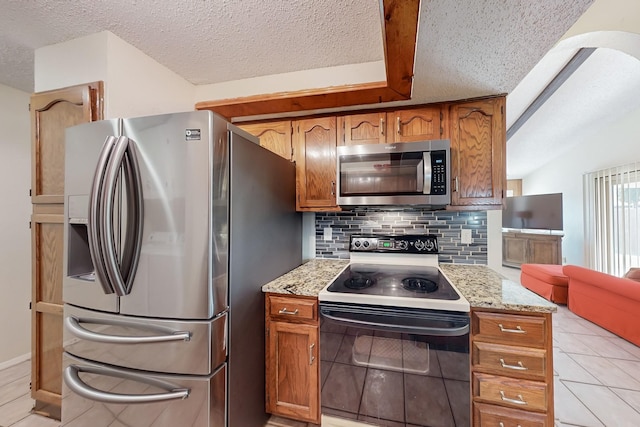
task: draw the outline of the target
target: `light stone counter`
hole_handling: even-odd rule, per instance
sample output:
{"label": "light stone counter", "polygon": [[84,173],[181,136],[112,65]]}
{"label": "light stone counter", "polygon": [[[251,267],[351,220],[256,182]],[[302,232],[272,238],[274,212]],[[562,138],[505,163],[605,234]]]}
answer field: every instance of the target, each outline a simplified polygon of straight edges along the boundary
{"label": "light stone counter", "polygon": [[349,260],[323,259],[312,259],[291,271],[262,286],[262,291],[264,292],[317,297],[319,291],[323,288],[348,264]]}
{"label": "light stone counter", "polygon": [[449,264],[440,264],[441,269],[447,277],[467,300],[472,308],[488,308],[506,310],[523,311],[547,313],[557,311],[557,306],[525,288],[519,284],[507,279],[487,266],[479,265]]}
{"label": "light stone counter", "polygon": [[[487,266],[456,264],[440,264],[441,269],[447,277],[469,302],[472,308],[487,308],[507,310],[537,312],[555,312],[557,308],[555,304],[548,301],[519,285],[505,278]],[[321,289],[325,286],[348,264],[348,260],[322,259],[313,259],[303,264],[295,269],[264,285],[261,291],[274,293],[315,297]]]}

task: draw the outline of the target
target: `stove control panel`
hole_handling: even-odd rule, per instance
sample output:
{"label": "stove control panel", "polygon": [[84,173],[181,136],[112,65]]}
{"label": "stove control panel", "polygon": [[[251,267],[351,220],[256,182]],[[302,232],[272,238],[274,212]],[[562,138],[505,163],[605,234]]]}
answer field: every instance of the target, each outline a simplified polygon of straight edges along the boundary
{"label": "stove control panel", "polygon": [[350,239],[350,252],[377,252],[400,253],[413,253],[436,254],[438,253],[437,235],[413,235],[393,236],[371,235],[352,235]]}

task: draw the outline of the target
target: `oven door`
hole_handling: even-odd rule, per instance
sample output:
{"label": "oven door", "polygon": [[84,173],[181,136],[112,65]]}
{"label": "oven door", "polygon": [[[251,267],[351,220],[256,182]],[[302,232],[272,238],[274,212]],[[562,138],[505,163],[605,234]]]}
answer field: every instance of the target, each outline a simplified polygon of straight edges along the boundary
{"label": "oven door", "polygon": [[321,400],[323,417],[350,419],[382,426],[470,426],[470,400],[469,313],[460,313],[321,302]]}
{"label": "oven door", "polygon": [[446,205],[450,203],[448,179],[450,167],[450,142],[445,140],[412,143],[346,146],[337,147],[338,158],[337,173],[338,204],[346,206],[353,205]]}

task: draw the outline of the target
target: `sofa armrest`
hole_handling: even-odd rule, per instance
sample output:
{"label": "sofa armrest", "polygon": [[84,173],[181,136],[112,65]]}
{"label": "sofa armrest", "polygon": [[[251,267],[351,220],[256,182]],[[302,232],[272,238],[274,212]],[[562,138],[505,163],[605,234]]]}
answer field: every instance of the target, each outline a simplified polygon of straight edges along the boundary
{"label": "sofa armrest", "polygon": [[572,281],[580,282],[605,289],[608,291],[640,302],[640,283],[630,279],[621,278],[593,270],[578,266],[572,265],[565,265],[562,272],[569,277],[569,292],[571,292]]}

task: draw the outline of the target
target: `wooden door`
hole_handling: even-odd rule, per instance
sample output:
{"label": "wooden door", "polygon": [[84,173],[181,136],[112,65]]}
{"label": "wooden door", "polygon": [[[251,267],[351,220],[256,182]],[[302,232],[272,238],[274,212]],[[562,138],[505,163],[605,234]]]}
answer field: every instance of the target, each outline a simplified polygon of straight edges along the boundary
{"label": "wooden door", "polygon": [[337,210],[336,195],[336,117],[313,118],[294,122],[295,142],[295,148],[297,199],[297,210]]}
{"label": "wooden door", "polygon": [[292,160],[293,155],[292,144],[292,123],[290,119],[283,121],[269,122],[261,123],[241,124],[237,125],[242,129],[259,138],[260,140],[260,145],[288,160]]}
{"label": "wooden door", "polygon": [[267,412],[297,419],[319,423],[319,369],[318,326],[295,323],[270,321],[268,325],[268,361],[266,382],[268,386],[267,395]]}
{"label": "wooden door", "polygon": [[451,147],[453,187],[451,206],[476,206],[501,208],[506,181],[505,149],[506,145],[504,107],[504,97],[455,104],[450,107],[451,135]]}
{"label": "wooden door", "polygon": [[442,108],[438,105],[416,109],[399,110],[387,113],[388,122],[387,125],[387,142],[391,143],[398,142],[411,142],[440,139],[444,137]]}
{"label": "wooden door", "polygon": [[338,117],[338,144],[343,145],[378,144],[386,142],[386,113],[382,112],[342,116]]}
{"label": "wooden door", "polygon": [[[32,242],[32,325],[32,357],[31,394],[37,407],[51,405],[59,407],[61,396],[63,309],[62,291],[63,227],[64,218],[62,205],[53,206],[37,209],[46,213],[34,213],[31,218]],[[54,418],[58,416],[56,408],[48,409]]]}
{"label": "wooden door", "polygon": [[65,129],[70,126],[101,119],[102,115],[102,83],[98,82],[68,88],[33,94],[30,103],[32,130],[32,203],[63,203],[64,191],[64,149]]}
{"label": "wooden door", "polygon": [[103,93],[102,81],[67,88],[33,94],[30,103],[32,136],[32,185],[31,192],[33,211],[31,220],[32,232],[32,347],[31,395],[35,401],[35,409],[40,413],[56,418],[60,418],[61,387],[63,316],[62,281],[63,261],[64,181],[64,151],[65,129],[70,126],[102,119]]}

